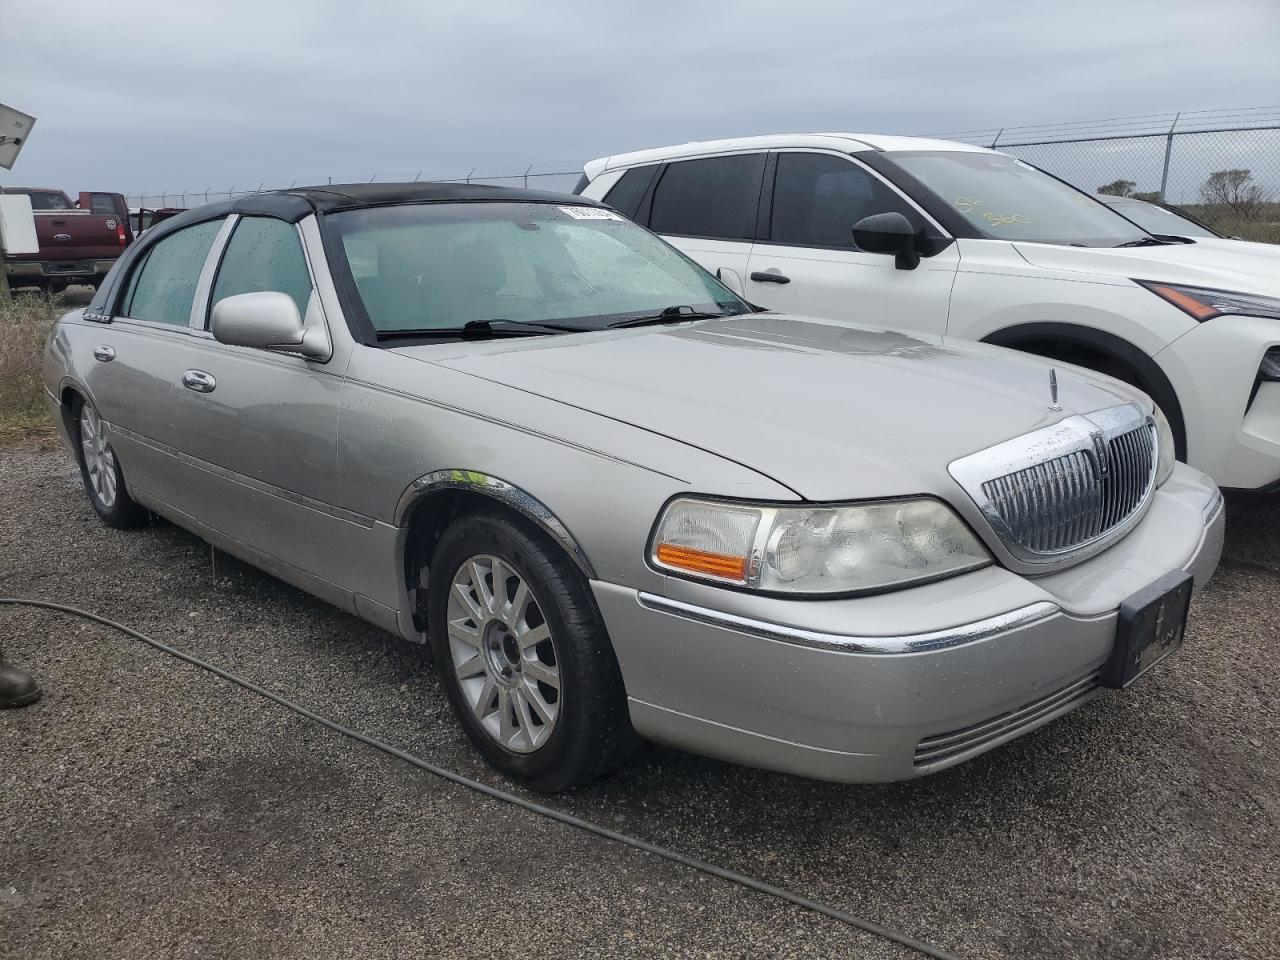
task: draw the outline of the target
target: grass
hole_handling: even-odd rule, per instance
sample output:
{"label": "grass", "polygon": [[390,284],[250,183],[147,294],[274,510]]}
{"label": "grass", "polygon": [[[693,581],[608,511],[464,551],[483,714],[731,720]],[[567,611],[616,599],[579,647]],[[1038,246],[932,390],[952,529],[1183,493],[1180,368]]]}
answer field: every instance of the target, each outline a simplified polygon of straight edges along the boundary
{"label": "grass", "polygon": [[56,430],[45,409],[40,371],[45,343],[52,323],[64,308],[59,300],[30,295],[20,295],[11,299],[0,296],[0,446],[22,446],[49,449],[57,445]]}
{"label": "grass", "polygon": [[1245,218],[1220,205],[1192,204],[1180,204],[1182,208],[1225,236],[1234,237],[1257,242],[1280,243],[1280,203],[1271,202],[1260,205],[1253,217]]}

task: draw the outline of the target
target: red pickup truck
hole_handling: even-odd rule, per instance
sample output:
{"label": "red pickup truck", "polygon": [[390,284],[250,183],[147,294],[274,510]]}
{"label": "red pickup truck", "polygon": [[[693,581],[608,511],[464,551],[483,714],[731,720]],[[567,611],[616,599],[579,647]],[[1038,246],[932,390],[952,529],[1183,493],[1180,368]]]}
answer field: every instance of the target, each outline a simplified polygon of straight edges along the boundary
{"label": "red pickup truck", "polygon": [[24,187],[5,187],[5,194],[25,194],[30,198],[35,222],[39,251],[33,254],[11,254],[4,256],[10,287],[33,286],[56,293],[71,284],[99,284],[124,249],[134,239],[124,195],[101,192],[80,192],[78,202],[73,202],[62,190]]}

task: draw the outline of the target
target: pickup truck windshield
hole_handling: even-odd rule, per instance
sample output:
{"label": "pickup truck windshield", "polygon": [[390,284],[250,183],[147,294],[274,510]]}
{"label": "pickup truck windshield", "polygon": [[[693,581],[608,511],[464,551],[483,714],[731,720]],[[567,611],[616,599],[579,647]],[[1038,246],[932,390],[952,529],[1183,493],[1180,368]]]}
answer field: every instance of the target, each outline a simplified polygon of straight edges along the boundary
{"label": "pickup truck windshield", "polygon": [[355,210],[328,215],[325,228],[335,230],[360,299],[376,333],[459,330],[467,323],[504,320],[516,324],[557,324],[574,329],[596,329],[630,318],[654,314],[674,305],[723,316],[753,309],[701,268],[657,237],[605,208],[545,203],[497,202],[417,203]]}
{"label": "pickup truck windshield", "polygon": [[986,238],[1096,247],[1111,247],[1151,240],[1148,234],[1091,197],[1014,158],[990,153],[954,151],[904,151],[885,153],[886,158],[919,181],[959,213]]}

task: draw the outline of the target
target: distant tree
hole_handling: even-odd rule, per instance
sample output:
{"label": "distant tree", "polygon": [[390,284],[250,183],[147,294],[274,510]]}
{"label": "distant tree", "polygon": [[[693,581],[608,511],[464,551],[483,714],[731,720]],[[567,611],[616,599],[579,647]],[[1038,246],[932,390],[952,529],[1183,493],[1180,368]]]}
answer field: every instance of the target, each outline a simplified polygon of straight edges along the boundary
{"label": "distant tree", "polygon": [[1228,208],[1234,214],[1243,219],[1255,219],[1260,214],[1262,205],[1270,201],[1272,195],[1253,180],[1250,170],[1237,168],[1212,172],[1200,187],[1200,194],[1206,204]]}
{"label": "distant tree", "polygon": [[1118,179],[1110,183],[1097,187],[1097,194],[1116,196],[1119,197],[1133,197],[1136,186],[1136,182],[1124,179]]}

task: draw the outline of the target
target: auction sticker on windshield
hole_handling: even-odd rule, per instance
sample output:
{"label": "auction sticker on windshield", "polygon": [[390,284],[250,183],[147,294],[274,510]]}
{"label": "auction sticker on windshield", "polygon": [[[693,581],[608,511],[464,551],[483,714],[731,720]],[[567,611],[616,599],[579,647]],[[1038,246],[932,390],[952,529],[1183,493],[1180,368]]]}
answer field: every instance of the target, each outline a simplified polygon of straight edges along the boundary
{"label": "auction sticker on windshield", "polygon": [[575,206],[560,206],[559,210],[578,220],[624,220],[622,216],[610,210],[595,207]]}

